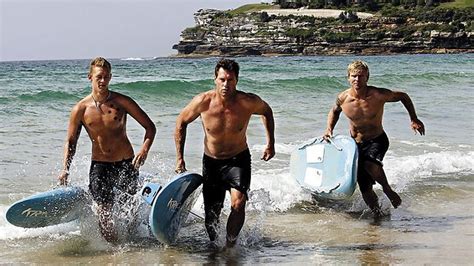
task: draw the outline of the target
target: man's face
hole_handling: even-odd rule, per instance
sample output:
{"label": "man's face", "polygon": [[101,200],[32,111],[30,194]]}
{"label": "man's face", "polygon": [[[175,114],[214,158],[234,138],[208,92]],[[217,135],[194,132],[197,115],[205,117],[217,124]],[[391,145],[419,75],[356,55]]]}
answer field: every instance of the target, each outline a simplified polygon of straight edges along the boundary
{"label": "man's face", "polygon": [[215,78],[215,82],[216,88],[219,94],[223,97],[227,97],[231,96],[235,93],[238,80],[237,79],[234,72],[229,71],[225,70],[222,68],[220,68],[217,73],[217,77]]}
{"label": "man's face", "polygon": [[363,88],[365,88],[367,85],[368,78],[367,71],[363,70],[356,70],[358,69],[350,71],[348,79],[350,84],[352,88],[357,90]]}
{"label": "man's face", "polygon": [[100,91],[98,92],[104,91],[108,89],[108,86],[112,76],[108,71],[108,70],[102,67],[93,66],[91,74],[90,73],[88,77],[92,84],[92,89]]}

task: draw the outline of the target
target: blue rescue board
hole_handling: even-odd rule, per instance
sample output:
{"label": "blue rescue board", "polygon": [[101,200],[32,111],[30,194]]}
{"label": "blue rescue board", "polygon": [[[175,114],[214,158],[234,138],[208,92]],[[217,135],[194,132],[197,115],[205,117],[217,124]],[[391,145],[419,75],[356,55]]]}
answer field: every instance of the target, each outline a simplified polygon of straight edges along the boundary
{"label": "blue rescue board", "polygon": [[161,242],[167,244],[172,244],[176,239],[180,229],[186,220],[189,213],[196,201],[200,193],[200,189],[198,189],[202,182],[202,176],[195,173],[184,173],[176,176],[167,184],[163,187],[154,183],[148,183],[143,186],[141,193],[145,200],[152,206],[149,218],[149,223],[152,234]]}
{"label": "blue rescue board", "polygon": [[327,141],[321,139],[317,139],[311,143],[303,145],[291,153],[290,171],[293,178],[304,188],[312,192],[312,194],[318,197],[328,199],[345,199],[350,197],[354,192],[357,182],[357,172],[358,152],[356,143],[350,136],[338,135]]}
{"label": "blue rescue board", "polygon": [[16,226],[27,228],[33,228],[49,226],[68,222],[79,218],[86,202],[86,193],[81,187],[62,187],[30,196],[17,202],[10,206],[6,213],[6,218],[8,222]]}

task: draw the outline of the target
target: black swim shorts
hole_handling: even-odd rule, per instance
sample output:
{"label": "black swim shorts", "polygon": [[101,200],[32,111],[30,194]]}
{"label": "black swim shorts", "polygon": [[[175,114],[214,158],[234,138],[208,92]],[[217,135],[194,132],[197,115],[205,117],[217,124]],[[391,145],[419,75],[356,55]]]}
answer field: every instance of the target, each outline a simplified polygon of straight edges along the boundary
{"label": "black swim shorts", "polygon": [[204,154],[203,159],[203,195],[205,208],[210,208],[218,204],[222,205],[225,198],[225,191],[233,188],[243,193],[248,197],[248,191],[250,187],[251,175],[251,155],[248,148],[235,156],[228,159],[215,159]]}
{"label": "black swim shorts", "polygon": [[364,162],[369,161],[373,162],[383,167],[383,159],[389,147],[389,139],[384,131],[382,134],[373,139],[357,143],[359,156],[358,161],[358,182],[361,189],[368,185],[372,185],[376,183],[368,174],[364,169]]}
{"label": "black swim shorts", "polygon": [[129,194],[135,194],[138,187],[138,181],[139,171],[134,168],[132,162],[133,158],[115,162],[108,162],[92,161],[91,164],[89,176],[89,189],[95,201],[100,204],[112,204],[115,196],[114,188]]}

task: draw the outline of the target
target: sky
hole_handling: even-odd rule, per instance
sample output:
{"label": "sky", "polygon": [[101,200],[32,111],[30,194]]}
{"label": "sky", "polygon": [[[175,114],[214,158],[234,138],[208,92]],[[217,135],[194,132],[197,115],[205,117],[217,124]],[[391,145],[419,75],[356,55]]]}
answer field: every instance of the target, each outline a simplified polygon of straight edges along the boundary
{"label": "sky", "polygon": [[250,3],[273,2],[268,0],[91,0],[0,0],[0,61],[43,60],[68,59],[88,59],[98,56],[109,58],[147,58],[169,56],[177,53],[171,46],[179,42],[181,30],[194,26],[194,13],[201,8],[211,8],[224,10],[234,8]]}

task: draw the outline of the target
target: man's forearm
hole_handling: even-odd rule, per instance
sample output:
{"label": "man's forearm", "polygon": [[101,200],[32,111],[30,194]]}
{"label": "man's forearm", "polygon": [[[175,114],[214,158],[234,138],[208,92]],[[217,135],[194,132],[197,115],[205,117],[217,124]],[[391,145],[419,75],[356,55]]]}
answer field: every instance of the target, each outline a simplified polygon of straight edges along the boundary
{"label": "man's forearm", "polygon": [[142,145],[142,149],[147,152],[149,151],[153,143],[156,133],[156,129],[154,125],[152,125],[154,126],[147,129],[144,137],[144,141]]}
{"label": "man's forearm", "polygon": [[75,154],[76,148],[76,143],[71,143],[67,142],[65,146],[64,156],[63,167],[63,171],[69,172],[70,166],[72,162],[73,158]]}
{"label": "man's forearm", "polygon": [[186,135],[186,125],[180,125],[176,127],[175,134],[176,158],[178,160],[176,161],[183,160],[184,156],[184,150]]}
{"label": "man's forearm", "polygon": [[337,112],[333,109],[329,112],[327,122],[327,131],[331,131],[331,133],[334,129],[334,128],[336,125],[340,115],[340,112]]}
{"label": "man's forearm", "polygon": [[402,101],[402,103],[405,107],[409,114],[410,118],[412,121],[417,119],[417,117],[414,105],[410,97],[406,94],[404,94],[404,95],[401,101]]}
{"label": "man's forearm", "polygon": [[263,123],[266,130],[267,140],[267,146],[274,146],[275,141],[274,132],[275,127],[274,122],[273,112],[271,110],[266,113],[266,114],[262,116]]}

